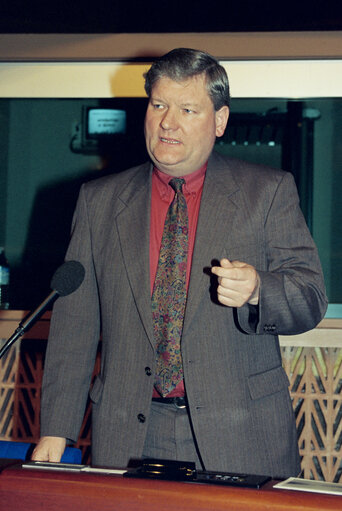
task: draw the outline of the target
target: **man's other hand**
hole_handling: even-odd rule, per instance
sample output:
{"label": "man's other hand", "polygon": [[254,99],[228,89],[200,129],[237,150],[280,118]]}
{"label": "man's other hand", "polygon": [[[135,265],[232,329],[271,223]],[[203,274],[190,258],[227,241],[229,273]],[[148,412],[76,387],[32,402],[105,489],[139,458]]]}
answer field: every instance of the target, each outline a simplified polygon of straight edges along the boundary
{"label": "man's other hand", "polygon": [[66,446],[66,439],[61,437],[45,436],[40,438],[40,439],[32,454],[31,459],[35,461],[60,462]]}

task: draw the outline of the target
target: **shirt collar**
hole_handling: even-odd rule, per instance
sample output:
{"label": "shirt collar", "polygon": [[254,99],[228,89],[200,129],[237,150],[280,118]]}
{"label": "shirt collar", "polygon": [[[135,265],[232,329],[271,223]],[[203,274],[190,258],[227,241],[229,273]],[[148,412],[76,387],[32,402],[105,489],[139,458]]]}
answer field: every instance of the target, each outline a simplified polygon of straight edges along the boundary
{"label": "shirt collar", "polygon": [[[207,167],[207,162],[193,173],[183,176],[178,176],[185,180],[185,184],[183,188],[184,194],[187,195],[191,194],[196,195],[202,188]],[[155,179],[155,183],[162,199],[168,197],[171,192],[171,188],[168,183],[173,177],[165,173],[154,167],[153,170],[153,178]]]}

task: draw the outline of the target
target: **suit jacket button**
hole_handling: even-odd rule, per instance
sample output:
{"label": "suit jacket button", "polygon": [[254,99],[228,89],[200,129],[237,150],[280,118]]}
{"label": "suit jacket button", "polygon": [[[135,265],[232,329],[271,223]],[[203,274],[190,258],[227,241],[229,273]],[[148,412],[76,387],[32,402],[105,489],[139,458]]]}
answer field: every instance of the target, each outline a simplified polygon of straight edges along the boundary
{"label": "suit jacket button", "polygon": [[276,325],[272,324],[265,324],[263,328],[265,332],[274,332],[276,329]]}
{"label": "suit jacket button", "polygon": [[140,423],[144,423],[146,420],[146,416],[145,418],[144,414],[140,413],[137,416],[138,420]]}
{"label": "suit jacket button", "polygon": [[145,367],[145,371],[146,375],[151,376],[152,372],[150,367]]}

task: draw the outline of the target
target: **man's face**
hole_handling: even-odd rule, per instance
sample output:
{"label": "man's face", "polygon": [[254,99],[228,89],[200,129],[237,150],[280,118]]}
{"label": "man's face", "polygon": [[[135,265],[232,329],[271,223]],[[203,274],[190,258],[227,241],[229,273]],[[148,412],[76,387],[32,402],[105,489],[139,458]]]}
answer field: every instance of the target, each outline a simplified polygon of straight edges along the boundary
{"label": "man's face", "polygon": [[207,161],[215,142],[215,138],[223,135],[228,119],[229,111],[227,106],[222,107],[219,111],[215,111],[212,101],[208,94],[204,75],[198,75],[181,82],[178,82],[166,77],[162,77],[154,84],[145,117],[145,136],[147,149],[151,159],[158,169],[174,177],[184,176],[197,170]]}

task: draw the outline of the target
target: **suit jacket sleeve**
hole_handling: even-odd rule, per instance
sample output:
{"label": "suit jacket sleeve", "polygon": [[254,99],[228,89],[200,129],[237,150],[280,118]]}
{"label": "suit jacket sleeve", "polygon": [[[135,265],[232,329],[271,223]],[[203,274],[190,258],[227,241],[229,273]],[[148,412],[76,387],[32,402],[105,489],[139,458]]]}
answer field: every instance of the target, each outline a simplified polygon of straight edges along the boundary
{"label": "suit jacket sleeve", "polygon": [[82,187],[73,220],[71,241],[65,260],[76,260],[82,263],[86,271],[84,280],[80,287],[73,293],[67,296],[59,298],[54,305],[50,328],[44,371],[41,416],[41,435],[61,436],[76,442],[82,422],[100,334],[100,320],[96,278],[91,255],[91,241],[86,202]]}
{"label": "suit jacket sleeve", "polygon": [[316,247],[312,239],[299,206],[299,201],[296,187],[291,174],[285,173],[277,188],[266,216],[265,227],[265,239],[268,270],[263,272],[257,268],[261,280],[259,303],[257,307],[246,305],[236,311],[240,326],[246,333],[291,335],[300,333],[314,328],[323,317],[327,306],[327,301],[321,267]]}

